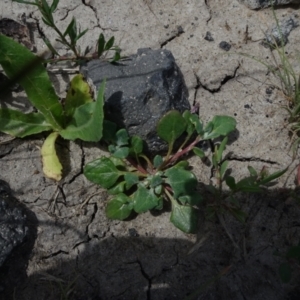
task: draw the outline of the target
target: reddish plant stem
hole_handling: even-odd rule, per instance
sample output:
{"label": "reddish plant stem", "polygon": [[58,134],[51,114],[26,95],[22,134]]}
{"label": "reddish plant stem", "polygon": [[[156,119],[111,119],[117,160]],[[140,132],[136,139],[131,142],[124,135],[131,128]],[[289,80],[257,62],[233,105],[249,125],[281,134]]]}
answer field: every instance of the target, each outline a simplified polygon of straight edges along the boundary
{"label": "reddish plant stem", "polygon": [[176,153],[169,159],[167,164],[170,164],[176,162],[181,156],[186,154],[191,151],[196,144],[200,141],[200,136],[196,136],[198,137],[189,145],[187,147]]}
{"label": "reddish plant stem", "polygon": [[135,168],[140,172],[144,174],[148,174],[148,172],[140,165],[133,159],[129,157],[127,157],[126,160]]}

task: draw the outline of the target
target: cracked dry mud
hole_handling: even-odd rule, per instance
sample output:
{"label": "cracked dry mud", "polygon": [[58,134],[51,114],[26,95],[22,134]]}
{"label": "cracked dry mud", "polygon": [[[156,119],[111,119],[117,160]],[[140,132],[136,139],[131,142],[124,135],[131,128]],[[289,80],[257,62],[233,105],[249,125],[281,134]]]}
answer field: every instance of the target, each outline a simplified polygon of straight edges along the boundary
{"label": "cracked dry mud", "polygon": [[[273,76],[260,64],[234,53],[242,52],[257,56],[271,63],[272,57],[269,50],[259,44],[264,37],[263,31],[274,25],[272,10],[251,11],[235,0],[150,0],[99,1],[87,0],[61,0],[56,15],[57,25],[64,29],[74,15],[83,28],[91,29],[82,39],[82,48],[93,45],[102,30],[107,37],[112,35],[123,50],[123,55],[135,53],[138,48],[151,47],[155,49],[164,48],[171,50],[184,75],[189,91],[191,104],[200,102],[200,116],[205,122],[218,114],[232,115],[237,119],[238,125],[227,149],[232,174],[238,178],[246,175],[248,164],[259,169],[266,165],[273,171],[290,166],[289,172],[271,190],[261,195],[245,195],[241,198],[243,209],[250,215],[245,227],[229,216],[225,218],[226,226],[240,248],[236,249],[219,223],[205,221],[201,210],[198,235],[186,235],[170,225],[168,208],[158,214],[145,213],[124,222],[107,220],[104,209],[107,198],[105,191],[87,181],[82,173],[84,164],[104,154],[97,144],[59,141],[57,146],[65,167],[65,176],[59,186],[43,177],[39,149],[44,137],[18,139],[0,145],[0,177],[8,182],[19,200],[35,213],[36,219],[31,220],[37,234],[15,251],[0,274],[1,283],[6,289],[0,292],[0,299],[183,299],[230,265],[230,271],[214,284],[209,286],[200,293],[198,299],[241,299],[246,300],[273,299],[298,299],[300,290],[297,272],[289,285],[282,284],[278,275],[279,258],[273,255],[274,250],[286,251],[288,247],[299,242],[300,222],[300,208],[288,194],[294,187],[295,167],[298,163],[298,158],[293,162],[286,120],[288,114],[280,107],[287,103],[281,91],[278,79]],[[32,33],[38,51],[45,49],[41,35],[54,39],[53,32],[44,26],[37,11],[33,8],[6,0],[1,0],[0,7],[0,16],[20,20],[20,16],[37,29]],[[195,157],[190,159],[200,183],[208,184],[211,179],[211,166],[207,166]],[[300,26],[291,32],[286,50],[297,71],[296,50],[300,40]],[[28,111],[30,107],[24,96],[13,91],[6,101],[10,106]],[[58,93],[63,96],[68,78],[64,74],[51,75]],[[292,14],[299,14],[299,5],[276,8],[277,17],[281,19]],[[229,52],[219,49],[219,43],[223,41],[228,42],[232,46]],[[204,39],[208,31],[214,41]],[[90,197],[88,204],[81,208],[82,203]]]}

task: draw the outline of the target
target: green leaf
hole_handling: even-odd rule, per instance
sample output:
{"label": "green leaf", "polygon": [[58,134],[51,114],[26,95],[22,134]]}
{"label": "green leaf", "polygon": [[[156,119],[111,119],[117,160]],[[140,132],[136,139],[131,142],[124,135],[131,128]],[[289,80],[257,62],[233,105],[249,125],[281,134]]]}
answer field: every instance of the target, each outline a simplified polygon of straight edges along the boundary
{"label": "green leaf", "polygon": [[75,109],[79,107],[84,104],[88,103],[93,102],[93,99],[91,93],[90,87],[86,81],[85,82],[84,78],[82,74],[76,74],[78,75],[74,76],[70,83],[70,85],[67,92],[67,96],[66,96],[64,108],[66,116],[70,118],[74,115]]}
{"label": "green leaf", "polygon": [[186,110],[186,112],[185,110],[182,116],[186,120],[188,125],[186,130],[189,136],[196,130],[199,136],[203,134],[203,125],[199,118],[196,114],[192,114],[190,111]]}
{"label": "green leaf", "polygon": [[89,180],[97,184],[98,184],[104,188],[109,188],[113,186],[117,181],[120,176],[123,175],[123,172],[119,171],[114,164],[109,158],[105,157],[101,157],[101,158],[95,160],[87,164],[84,168],[84,174],[87,178]]}
{"label": "green leaf", "polygon": [[154,175],[154,177],[153,175],[150,181],[150,185],[153,189],[154,188],[162,184],[163,182],[162,178],[160,178],[162,177],[158,175]]}
{"label": "green leaf", "polygon": [[227,185],[231,190],[235,190],[236,186],[235,180],[234,177],[230,176],[227,176],[225,180],[225,181]]}
{"label": "green leaf", "polygon": [[248,166],[248,169],[251,176],[256,177],[258,176],[258,174],[256,170],[251,166]]}
{"label": "green leaf", "polygon": [[119,61],[121,58],[121,56],[120,51],[122,50],[116,50],[114,56],[111,61],[112,63],[115,62]]}
{"label": "green leaf", "polygon": [[169,169],[164,173],[167,177],[166,182],[170,185],[172,189],[174,194],[174,198],[178,198],[180,196],[188,195],[194,192],[195,189],[197,185],[197,179],[195,175],[191,172],[180,168],[173,167]]}
{"label": "green leaf", "polygon": [[112,36],[105,45],[105,46],[104,50],[107,51],[108,50],[113,46],[114,42],[114,36]]}
{"label": "green leaf", "polygon": [[225,136],[227,135],[231,132],[235,130],[236,126],[236,120],[233,118],[229,116],[215,116],[211,122],[209,122],[204,130],[203,140],[212,139],[216,138],[220,136]]}
{"label": "green leaf", "polygon": [[80,33],[76,36],[75,41],[76,42],[84,35],[88,32],[88,29],[83,30],[85,31],[79,32]]}
{"label": "green leaf", "polygon": [[157,132],[159,136],[160,137],[164,140],[170,144],[172,144],[176,139],[182,135],[185,130],[187,126],[186,120],[182,117],[179,111],[173,110],[165,114],[163,118],[158,122],[157,128]]}
{"label": "green leaf", "polygon": [[163,162],[163,157],[159,155],[156,155],[153,160],[153,163],[155,168],[159,168],[160,166]]}
{"label": "green leaf", "polygon": [[197,210],[190,206],[185,206],[179,205],[176,201],[172,202],[172,210],[170,218],[170,221],[179,229],[184,232],[189,233],[195,233],[197,229]]}
{"label": "green leaf", "polygon": [[75,40],[77,35],[77,33],[76,18],[75,20],[74,16],[68,26],[63,35],[65,37],[67,35],[69,35],[72,45]]}
{"label": "green leaf", "polygon": [[175,165],[171,168],[183,169],[187,169],[189,166],[189,165],[188,161],[184,160],[180,161]]}
{"label": "green leaf", "polygon": [[217,154],[217,160],[219,163],[222,159],[223,152],[225,149],[226,145],[228,141],[228,137],[226,136],[221,143],[218,149]]}
{"label": "green leaf", "polygon": [[227,160],[225,161],[221,164],[220,171],[220,178],[223,179],[223,177],[227,169],[227,167],[229,162]]}
{"label": "green leaf", "polygon": [[50,8],[51,13],[55,12],[56,9],[59,2],[59,0],[53,0],[53,1]]}
{"label": "green leaf", "polygon": [[116,136],[116,142],[117,146],[121,146],[128,145],[129,137],[127,132],[126,129],[121,129],[117,131]]}
{"label": "green leaf", "polygon": [[260,186],[261,185],[264,185],[278,178],[284,174],[288,169],[287,167],[286,169],[279,171],[273,173],[259,181]]}
{"label": "green leaf", "polygon": [[284,263],[282,263],[279,268],[279,274],[281,279],[283,283],[288,283],[291,279],[292,270],[290,264],[286,262]]}
{"label": "green leaf", "polygon": [[124,176],[124,177],[126,184],[126,188],[128,191],[131,187],[139,182],[139,177],[135,173],[127,172]]}
{"label": "green leaf", "polygon": [[205,157],[205,154],[203,150],[199,148],[195,147],[193,149],[194,155],[195,153],[198,157],[203,158]]}
{"label": "green leaf", "polygon": [[88,103],[76,108],[73,117],[71,121],[68,125],[64,130],[60,131],[61,136],[66,139],[71,140],[80,139],[84,141],[92,141],[96,142],[100,140],[102,136],[103,120],[104,115],[103,112],[104,97],[105,81],[101,85],[98,94],[96,102]]}
{"label": "green leaf", "polygon": [[103,54],[105,45],[105,38],[103,34],[102,33],[99,35],[98,42],[98,57],[99,57]]}
{"label": "green leaf", "polygon": [[261,192],[262,190],[258,185],[256,178],[252,177],[247,177],[242,179],[237,183],[236,184],[235,189],[236,191],[251,192]]}
{"label": "green leaf", "polygon": [[118,183],[106,191],[111,195],[116,195],[124,192],[126,183],[126,181],[122,181]]}
{"label": "green leaf", "polygon": [[[114,149],[115,150],[111,151],[112,155],[117,158],[123,159],[127,157],[129,154],[129,148],[127,147],[114,147]],[[113,149],[112,147],[108,149],[111,149],[109,150]]]}
{"label": "green leaf", "polygon": [[6,108],[2,108],[4,109],[0,109],[0,131],[9,134],[13,136],[22,138],[30,135],[39,133],[45,131],[51,130],[52,126],[46,122],[44,116],[40,113],[31,113],[25,114],[19,111],[14,110]]}
{"label": "green leaf", "polygon": [[42,60],[34,55],[25,47],[5,36],[0,34],[0,62],[7,76],[12,79],[16,79],[24,89],[30,101],[44,116],[47,122],[52,125],[53,129],[59,131],[63,125],[63,112],[62,107],[49,78],[46,69],[42,64]]}
{"label": "green leaf", "polygon": [[183,205],[188,204],[192,206],[194,205],[198,205],[202,203],[203,199],[202,195],[198,192],[193,192],[188,195],[180,196],[178,199]]}
{"label": "green leaf", "polygon": [[149,210],[153,209],[158,206],[160,202],[160,198],[157,197],[154,192],[153,189],[148,189],[142,185],[138,185],[138,190],[134,193],[133,198],[133,209],[138,213],[143,213]]}
{"label": "green leaf", "polygon": [[130,146],[131,144],[130,151],[132,152],[136,155],[138,155],[142,153],[143,149],[143,141],[140,137],[136,136],[132,136],[130,140]]}
{"label": "green leaf", "polygon": [[130,198],[124,194],[120,194],[108,202],[105,212],[106,212],[106,216],[111,219],[123,220],[129,217],[132,211],[132,203],[130,203]]}

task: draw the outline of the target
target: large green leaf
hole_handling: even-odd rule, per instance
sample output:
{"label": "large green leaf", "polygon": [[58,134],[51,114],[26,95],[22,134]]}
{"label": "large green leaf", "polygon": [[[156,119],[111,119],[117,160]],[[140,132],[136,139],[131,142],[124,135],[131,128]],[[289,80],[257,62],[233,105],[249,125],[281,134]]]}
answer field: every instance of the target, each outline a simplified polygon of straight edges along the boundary
{"label": "large green leaf", "polygon": [[159,122],[157,126],[157,132],[159,136],[160,137],[164,140],[170,144],[174,142],[177,138],[181,136],[185,130],[187,126],[186,120],[183,118],[179,111],[173,110],[171,111],[170,111],[165,115],[163,117]]}
{"label": "large green leaf", "polygon": [[160,202],[160,198],[157,197],[154,192],[153,189],[148,189],[142,185],[138,185],[138,190],[134,193],[133,198],[133,206],[134,210],[138,213],[142,213],[152,209],[158,206]]}
{"label": "large green leaf", "polygon": [[216,138],[220,136],[226,136],[236,128],[236,121],[233,117],[227,116],[215,116],[212,121],[209,122],[204,129],[203,140],[212,139]]}
{"label": "large green leaf", "polygon": [[117,196],[108,202],[106,209],[106,214],[108,218],[112,219],[123,220],[127,218],[131,214],[132,208],[132,203],[130,203],[130,198],[124,194],[118,194]]}
{"label": "large green leaf", "polygon": [[62,129],[63,125],[63,110],[61,105],[49,78],[46,70],[42,63],[41,59],[32,54],[28,49],[11,39],[5,36],[0,34],[0,62],[7,76],[12,79],[16,79],[24,89],[30,101],[44,116],[47,122],[52,125],[53,129],[58,130]]}
{"label": "large green leaf", "polygon": [[25,114],[19,111],[14,110],[5,108],[0,109],[0,131],[11,135],[17,137],[23,137],[39,133],[45,131],[51,130],[52,126],[48,123],[46,121],[44,117],[41,113],[31,113]]}
{"label": "large green leaf", "polygon": [[96,142],[100,140],[102,136],[103,122],[104,115],[103,112],[104,95],[105,81],[101,85],[98,94],[96,102],[88,103],[84,104],[77,108],[75,110],[72,120],[68,126],[64,130],[60,131],[61,136],[66,139],[71,140],[80,139],[84,141],[91,141]]}
{"label": "large green leaf", "polygon": [[121,175],[123,175],[123,172],[119,171],[114,164],[109,158],[105,157],[101,157],[101,158],[95,160],[87,164],[84,168],[84,174],[87,178],[88,179],[93,182],[100,185],[105,188],[109,188],[113,186]]}
{"label": "large green leaf", "polygon": [[91,94],[90,87],[84,79],[82,74],[78,74],[71,80],[70,84],[65,101],[65,103],[64,107],[65,113],[68,118],[72,118],[72,117],[74,113],[75,109],[86,103],[93,102],[93,99]]}
{"label": "large green leaf", "polygon": [[167,177],[166,182],[170,185],[172,189],[174,194],[174,198],[176,198],[176,199],[180,196],[188,195],[193,193],[196,187],[197,183],[197,179],[195,175],[191,172],[180,168],[173,167],[164,172]]}
{"label": "large green leaf", "polygon": [[172,201],[172,210],[170,218],[170,220],[176,227],[184,232],[189,233],[195,233],[197,229],[197,210],[190,206],[185,206],[179,205],[176,201]]}

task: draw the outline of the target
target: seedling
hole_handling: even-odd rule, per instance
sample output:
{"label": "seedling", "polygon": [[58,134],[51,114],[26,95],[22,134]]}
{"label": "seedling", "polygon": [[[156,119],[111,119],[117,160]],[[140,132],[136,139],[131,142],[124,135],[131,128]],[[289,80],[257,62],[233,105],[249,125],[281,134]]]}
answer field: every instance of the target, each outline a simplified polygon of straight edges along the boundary
{"label": "seedling", "polygon": [[88,46],[83,53],[82,53],[78,44],[79,39],[83,37],[87,33],[88,29],[81,31],[76,22],[76,19],[73,17],[71,21],[63,33],[56,25],[56,23],[53,14],[56,10],[59,2],[59,0],[54,0],[50,6],[46,0],[35,0],[32,2],[21,0],[11,0],[15,2],[32,5],[37,7],[42,15],[42,21],[56,32],[58,36],[55,42],[58,42],[65,46],[67,49],[72,51],[74,55],[73,57],[61,55],[56,51],[55,46],[53,46],[49,40],[45,36],[43,39],[45,43],[54,56],[54,58],[47,60],[47,62],[54,63],[65,60],[69,61],[73,61],[77,64],[86,61],[97,58],[106,59],[107,55],[109,51],[113,51],[114,55],[110,59],[111,62],[116,62],[121,58],[120,54],[121,50],[120,48],[114,45],[114,37],[112,37],[106,42],[104,35],[101,33],[99,36],[97,43],[97,51],[89,55],[88,54],[92,51]]}
{"label": "seedling", "polygon": [[[158,123],[157,130],[158,136],[168,143],[168,151],[166,156],[156,155],[152,161],[143,152],[143,141],[137,136],[129,137],[125,129],[118,130],[110,124],[104,131],[104,139],[111,143],[108,148],[111,153],[111,157],[102,157],[87,164],[84,169],[85,176],[90,180],[107,189],[112,196],[106,207],[106,214],[109,218],[123,220],[129,217],[133,212],[142,213],[151,210],[162,210],[165,201],[170,201],[172,208],[170,220],[176,227],[185,232],[192,233],[197,229],[197,207],[202,201],[201,193],[197,189],[197,178],[190,169],[188,161],[183,159],[185,155],[192,151],[201,158],[205,156],[203,149],[196,147],[200,141],[212,139],[227,135],[235,129],[236,123],[234,118],[227,116],[216,116],[204,127],[197,116],[186,110],[182,115],[177,111],[169,111]],[[175,143],[182,135],[186,135],[180,147],[173,153]]]}

